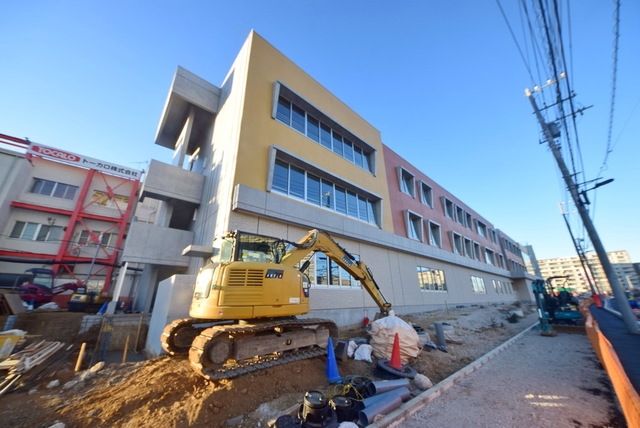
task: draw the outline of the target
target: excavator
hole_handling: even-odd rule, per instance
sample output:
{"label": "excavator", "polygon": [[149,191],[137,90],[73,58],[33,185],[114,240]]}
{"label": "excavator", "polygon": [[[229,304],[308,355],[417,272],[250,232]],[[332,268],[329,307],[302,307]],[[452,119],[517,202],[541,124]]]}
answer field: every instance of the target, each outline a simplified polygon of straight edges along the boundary
{"label": "excavator", "polygon": [[187,355],[194,370],[202,376],[211,380],[229,379],[255,371],[303,359],[324,355],[329,337],[337,337],[337,326],[332,320],[323,319],[295,318],[309,312],[310,280],[305,272],[310,264],[310,256],[317,252],[323,253],[361,283],[379,307],[381,316],[387,316],[392,306],[384,297],[369,268],[336,242],[327,232],[313,229],[297,242],[238,231],[230,232],[215,241],[205,264],[198,273],[188,318],[173,321],[164,328],[161,338],[162,347],[170,355]]}

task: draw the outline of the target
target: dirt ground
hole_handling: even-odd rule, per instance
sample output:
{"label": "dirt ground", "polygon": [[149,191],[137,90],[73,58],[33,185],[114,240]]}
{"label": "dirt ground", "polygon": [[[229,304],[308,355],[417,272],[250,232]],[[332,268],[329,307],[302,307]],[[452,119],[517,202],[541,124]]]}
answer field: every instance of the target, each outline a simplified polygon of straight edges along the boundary
{"label": "dirt ground", "polygon": [[[143,362],[120,365],[111,364],[91,378],[66,390],[61,386],[51,389],[46,388],[47,383],[57,378],[62,384],[74,378],[72,352],[67,360],[57,365],[21,390],[0,397],[0,418],[5,426],[47,427],[58,421],[64,422],[67,427],[97,426],[148,427],[177,427],[184,426],[245,427],[266,426],[267,421],[282,414],[284,410],[300,402],[305,391],[316,389],[331,393],[325,375],[325,358],[317,358],[293,363],[257,372],[235,379],[218,382],[208,382],[196,375],[185,360],[163,357]],[[509,307],[498,307],[470,307],[401,317],[425,328],[433,339],[436,334],[428,328],[435,321],[445,321],[451,324],[462,343],[448,345],[448,352],[434,351],[421,353],[412,365],[436,383],[535,322],[535,314],[527,308],[525,318],[512,325],[505,320]],[[356,374],[375,378],[374,365],[360,361],[347,360],[339,363],[341,375]],[[341,337],[345,338],[364,335],[360,330],[343,331]]]}

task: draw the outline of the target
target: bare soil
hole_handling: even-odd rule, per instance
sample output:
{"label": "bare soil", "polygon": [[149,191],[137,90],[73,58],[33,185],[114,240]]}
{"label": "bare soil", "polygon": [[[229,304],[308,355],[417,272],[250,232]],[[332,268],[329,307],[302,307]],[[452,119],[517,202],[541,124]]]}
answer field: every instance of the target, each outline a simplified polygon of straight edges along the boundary
{"label": "bare soil", "polygon": [[[66,390],[61,387],[47,389],[46,384],[53,379],[61,380],[61,384],[74,378],[72,358],[76,355],[71,355],[68,361],[57,366],[20,390],[0,397],[0,418],[5,426],[48,427],[56,421],[63,421],[67,427],[97,426],[148,427],[171,427],[194,426],[221,427],[228,426],[245,427],[266,426],[266,422],[302,400],[305,391],[316,389],[331,393],[339,392],[328,385],[325,375],[325,358],[318,358],[296,362],[250,374],[236,379],[218,382],[208,382],[195,374],[186,360],[163,357],[142,362],[108,366],[92,378]],[[415,368],[436,383],[485,353],[534,322],[536,314],[530,313],[518,323],[510,324],[505,319],[506,307],[476,307],[426,313],[402,317],[428,330],[433,339],[436,334],[427,329],[434,321],[446,321],[452,324],[463,343],[448,345],[448,353],[438,351],[424,352],[412,363]],[[347,360],[339,363],[341,375],[354,374],[377,378],[373,364],[360,361]],[[342,332],[342,337],[362,336],[360,329]]]}

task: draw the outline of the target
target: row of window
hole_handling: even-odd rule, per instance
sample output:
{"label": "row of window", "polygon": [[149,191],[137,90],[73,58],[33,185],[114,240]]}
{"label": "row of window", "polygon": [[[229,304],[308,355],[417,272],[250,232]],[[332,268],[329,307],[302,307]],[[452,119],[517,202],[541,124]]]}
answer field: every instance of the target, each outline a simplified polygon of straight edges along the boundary
{"label": "row of window", "polygon": [[71,185],[63,183],[38,178],[34,178],[34,181],[30,191],[32,193],[72,200],[74,199],[78,189],[78,186]]}
{"label": "row of window", "polygon": [[[11,238],[47,242],[61,242],[64,234],[64,227],[33,222],[16,221],[10,235]],[[117,235],[114,233],[96,231],[82,230],[77,239],[77,243],[82,246],[94,246],[99,244],[103,246],[109,246],[115,243]]]}
{"label": "row of window", "polygon": [[492,282],[494,289],[497,294],[512,294],[513,292],[513,287],[511,282],[505,281],[496,280],[492,280]]}
{"label": "row of window", "polygon": [[[441,226],[431,221],[423,221],[423,218],[417,214],[410,211],[406,211],[406,220],[408,237],[415,240],[423,242],[428,241],[430,245],[432,245],[441,248]],[[423,224],[427,224],[426,232],[423,230]],[[425,239],[425,232],[428,233],[428,239]]]}
{"label": "row of window", "polygon": [[364,147],[348,139],[332,128],[311,115],[302,108],[294,104],[280,95],[277,105],[276,118],[280,121],[304,134],[308,137],[347,160],[368,171],[373,172],[374,170],[371,157]]}
{"label": "row of window", "polygon": [[64,227],[31,222],[16,221],[9,237],[19,239],[41,241],[45,242],[56,241],[58,242],[62,240],[64,229]]}
{"label": "row of window", "polygon": [[426,291],[442,291],[446,292],[447,288],[445,276],[444,271],[440,269],[435,269],[421,266],[417,266],[416,268],[418,279],[418,283],[421,290]]}
{"label": "row of window", "polygon": [[273,189],[291,196],[302,199],[312,204],[327,208],[372,224],[377,224],[375,202],[362,195],[346,189],[323,178],[322,179],[294,165],[277,160],[275,161],[272,185]]}
{"label": "row of window", "polygon": [[519,246],[514,243],[508,239],[504,238],[502,240],[504,245],[506,249],[512,253],[517,255],[522,258],[522,252]]}
{"label": "row of window", "polygon": [[[354,287],[360,287],[360,282],[355,279],[345,270],[332,260],[328,258],[325,254],[319,252],[312,255],[308,258],[309,266],[305,272],[314,285],[329,286]],[[360,256],[352,254],[357,261]]]}
{"label": "row of window", "polygon": [[465,227],[471,230],[475,230],[478,235],[495,243],[497,243],[497,235],[495,230],[488,228],[486,224],[479,220],[472,218],[471,214],[458,205],[453,203],[450,199],[443,197],[443,207],[445,216],[455,221]]}

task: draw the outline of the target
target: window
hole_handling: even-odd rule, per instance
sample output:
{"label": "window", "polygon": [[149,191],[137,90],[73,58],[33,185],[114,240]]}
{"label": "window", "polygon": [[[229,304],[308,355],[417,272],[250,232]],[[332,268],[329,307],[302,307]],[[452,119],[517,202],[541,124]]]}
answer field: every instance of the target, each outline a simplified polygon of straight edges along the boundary
{"label": "window", "polygon": [[321,125],[320,138],[320,143],[324,146],[330,150],[332,149],[331,134],[331,129],[327,126],[324,124]]}
{"label": "window", "polygon": [[453,251],[455,254],[464,255],[464,251],[463,244],[462,236],[454,232],[452,234],[453,247]]}
{"label": "window", "polygon": [[290,125],[291,121],[291,103],[283,97],[279,97],[278,102],[277,109],[276,118],[285,124]]}
{"label": "window", "polygon": [[494,251],[493,251],[489,249],[485,249],[485,255],[486,263],[491,264],[489,265],[495,266],[496,264]]}
{"label": "window", "polygon": [[415,240],[422,241],[422,218],[416,214],[409,211],[407,211],[407,233],[408,237]]}
{"label": "window", "polygon": [[464,238],[464,244],[465,254],[467,257],[474,258],[473,247],[472,241],[470,239],[466,238]]}
{"label": "window", "polygon": [[498,266],[502,268],[504,268],[505,267],[504,262],[504,258],[502,254],[498,254]]}
{"label": "window", "polygon": [[474,242],[473,245],[474,258],[479,261],[481,260],[481,256],[480,245],[476,242]]}
{"label": "window", "polygon": [[472,219],[471,214],[467,212],[466,215],[466,227],[470,229],[472,228]]}
{"label": "window", "polygon": [[476,294],[486,294],[486,289],[483,278],[475,276],[471,276],[471,280],[473,292]]}
{"label": "window", "polygon": [[334,131],[333,134],[333,151],[337,154],[341,156],[343,156],[343,141],[341,136]]}
{"label": "window", "polygon": [[320,196],[321,192],[320,187],[320,179],[310,174],[307,174],[307,200],[317,205],[320,205]]}
{"label": "window", "polygon": [[322,182],[322,206],[327,208],[334,209],[334,193],[333,184],[323,179]]}
{"label": "window", "polygon": [[75,198],[76,193],[78,189],[78,186],[76,186],[38,178],[34,178],[34,182],[31,188],[31,193],[38,194],[71,200]]}
{"label": "window", "polygon": [[31,240],[51,242],[57,242],[61,241],[64,229],[64,227],[30,222],[16,221],[12,230],[9,236],[12,238],[27,240]]}
{"label": "window", "polygon": [[339,212],[348,216],[362,220],[371,224],[377,224],[376,213],[376,201],[370,200],[355,189],[349,189],[336,185],[330,181],[312,174],[297,166],[292,165],[277,159],[274,165],[272,184],[272,190],[302,199],[314,205],[319,205]]}
{"label": "window", "polygon": [[345,138],[344,141],[344,158],[351,162],[354,162],[354,153],[353,146],[351,142]]}
{"label": "window", "polygon": [[414,181],[414,176],[404,169],[400,167],[399,169],[400,189],[402,192],[414,197],[415,193],[414,188],[415,188]]}
{"label": "window", "polygon": [[437,246],[435,247],[441,248],[441,230],[440,225],[437,224],[430,221],[429,224],[429,241],[430,245]]}
{"label": "window", "polygon": [[497,240],[496,233],[494,229],[490,229],[489,232],[490,239],[493,243],[497,243]]}
{"label": "window", "polygon": [[317,142],[321,141],[320,140],[320,134],[319,121],[311,116],[307,115],[307,135],[312,139]]}
{"label": "window", "polygon": [[477,232],[481,237],[486,238],[487,238],[487,226],[483,223],[481,221],[477,221],[476,225],[477,227]]}
{"label": "window", "polygon": [[443,198],[444,203],[443,201],[444,212],[445,216],[449,218],[454,219],[454,205],[452,201],[446,198]]}
{"label": "window", "polygon": [[290,178],[289,187],[289,194],[304,199],[305,195],[305,171],[301,169],[294,166],[290,166],[290,171],[289,180]]}
{"label": "window", "polygon": [[84,229],[80,234],[78,240],[79,245],[91,246],[95,246],[99,244],[101,246],[107,247],[111,245],[115,245],[115,241],[118,236],[114,233],[103,232],[97,231],[91,231]]}
{"label": "window", "polygon": [[292,111],[292,119],[291,126],[295,129],[299,131],[304,134],[305,132],[305,124],[306,122],[305,111],[293,104]]}
{"label": "window", "polygon": [[[326,286],[331,285],[345,287],[359,287],[360,283],[334,261],[330,259],[323,253],[318,252],[310,258],[311,262],[307,271],[310,278],[315,278],[315,285],[322,285]],[[356,260],[360,260],[358,255],[353,255]]]}
{"label": "window", "polygon": [[92,197],[92,202],[106,207],[111,208],[121,209],[126,208],[129,201],[128,196],[123,195],[113,194],[110,198],[109,193],[98,190],[94,190]]}
{"label": "window", "polygon": [[421,202],[426,205],[427,205],[432,208],[433,208],[432,192],[432,188],[423,182],[420,182],[420,188]]}
{"label": "window", "polygon": [[456,221],[464,226],[465,222],[464,210],[460,207],[456,205],[455,207],[456,217]]}
{"label": "window", "polygon": [[418,285],[422,291],[437,291],[446,292],[447,288],[444,271],[439,269],[434,269],[426,267],[421,266],[417,266],[416,270],[418,279]]}
{"label": "window", "polygon": [[[338,131],[339,125],[333,127],[327,124],[330,120],[327,116],[325,122],[321,122],[324,115],[311,106],[302,107],[304,102],[293,103],[283,96],[279,96],[276,108],[276,119],[288,126],[293,128],[342,157],[367,171],[374,172],[372,157],[373,150],[364,142],[344,129]],[[282,92],[291,92],[286,88],[280,86]]]}

